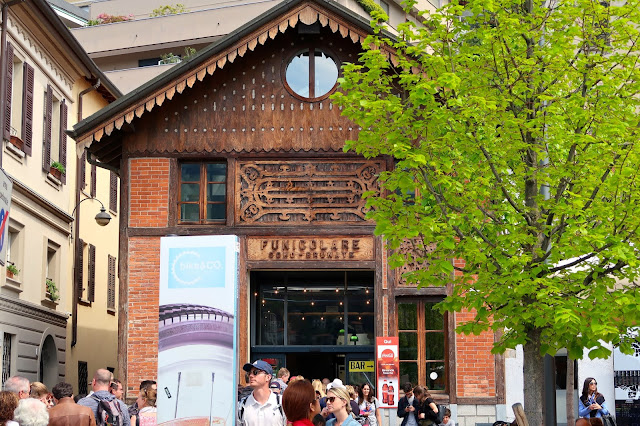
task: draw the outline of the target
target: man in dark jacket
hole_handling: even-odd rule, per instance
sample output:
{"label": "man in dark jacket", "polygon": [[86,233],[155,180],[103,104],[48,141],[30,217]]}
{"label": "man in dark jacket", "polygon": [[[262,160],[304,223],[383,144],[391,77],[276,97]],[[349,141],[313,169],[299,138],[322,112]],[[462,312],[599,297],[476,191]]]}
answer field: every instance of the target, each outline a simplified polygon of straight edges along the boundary
{"label": "man in dark jacket", "polygon": [[93,413],[90,408],[76,404],[73,398],[73,392],[72,385],[64,382],[60,382],[53,387],[52,392],[56,405],[49,410],[49,426],[96,426],[96,421]]}
{"label": "man in dark jacket", "polygon": [[102,400],[111,401],[114,399],[119,408],[119,416],[121,416],[123,426],[130,426],[130,419],[128,415],[128,408],[125,403],[115,398],[115,396],[110,393],[109,388],[111,381],[111,373],[105,369],[98,369],[95,374],[92,381],[92,388],[94,393],[78,401],[78,404],[84,406],[89,407],[93,412],[95,417],[97,417],[98,406]]}
{"label": "man in dark jacket", "polygon": [[399,400],[398,404],[397,417],[403,418],[401,426],[418,426],[417,415],[418,404],[417,398],[414,397],[413,392],[413,387],[411,383],[408,382],[403,385],[405,396]]}

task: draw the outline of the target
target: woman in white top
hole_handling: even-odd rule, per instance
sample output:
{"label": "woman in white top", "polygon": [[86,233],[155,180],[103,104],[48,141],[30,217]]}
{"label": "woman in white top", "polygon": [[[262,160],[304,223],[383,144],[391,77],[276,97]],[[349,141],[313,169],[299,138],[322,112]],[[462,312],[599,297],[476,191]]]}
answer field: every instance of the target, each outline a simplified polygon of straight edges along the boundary
{"label": "woman in white top", "polygon": [[374,393],[369,384],[365,383],[358,390],[359,397],[357,402],[360,410],[360,416],[367,417],[369,426],[374,426],[381,425],[381,418],[378,406],[379,405]]}
{"label": "woman in white top", "polygon": [[157,395],[157,391],[150,387],[144,387],[140,392],[136,401],[138,405],[139,411],[137,416],[132,416],[131,421],[131,425],[140,426],[155,426],[157,422],[156,418],[157,414],[156,401]]}

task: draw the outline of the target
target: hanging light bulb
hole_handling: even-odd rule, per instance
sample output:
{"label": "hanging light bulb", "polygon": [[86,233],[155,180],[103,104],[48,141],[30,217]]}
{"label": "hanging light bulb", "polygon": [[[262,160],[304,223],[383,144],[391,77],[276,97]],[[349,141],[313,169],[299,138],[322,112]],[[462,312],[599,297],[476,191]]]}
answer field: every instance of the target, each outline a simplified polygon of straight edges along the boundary
{"label": "hanging light bulb", "polygon": [[311,304],[313,307],[315,304],[315,303],[312,299]]}
{"label": "hanging light bulb", "polygon": [[257,298],[258,294],[257,291],[256,293],[255,291],[254,296],[256,296]]}
{"label": "hanging light bulb", "polygon": [[343,304],[342,300],[339,304],[342,306]]}

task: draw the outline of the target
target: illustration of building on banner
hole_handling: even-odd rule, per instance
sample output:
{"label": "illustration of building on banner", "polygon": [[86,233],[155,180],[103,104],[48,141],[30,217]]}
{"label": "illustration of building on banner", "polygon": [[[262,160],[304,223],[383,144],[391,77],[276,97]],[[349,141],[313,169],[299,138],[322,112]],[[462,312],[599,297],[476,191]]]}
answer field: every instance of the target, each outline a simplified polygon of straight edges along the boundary
{"label": "illustration of building on banner", "polygon": [[[634,354],[630,355],[624,354],[616,347],[614,349],[614,375],[615,397],[616,417],[618,425],[625,425],[640,424],[640,343],[633,342]],[[638,334],[637,330],[632,333]]]}
{"label": "illustration of building on banner", "polygon": [[236,320],[238,239],[234,236],[200,236],[196,237],[167,237],[161,239],[158,375],[158,424],[171,425],[233,425],[235,420],[236,380]]}
{"label": "illustration of building on banner", "polygon": [[397,337],[376,337],[376,358],[377,386],[381,408],[397,408],[398,400],[399,378],[399,342]]}

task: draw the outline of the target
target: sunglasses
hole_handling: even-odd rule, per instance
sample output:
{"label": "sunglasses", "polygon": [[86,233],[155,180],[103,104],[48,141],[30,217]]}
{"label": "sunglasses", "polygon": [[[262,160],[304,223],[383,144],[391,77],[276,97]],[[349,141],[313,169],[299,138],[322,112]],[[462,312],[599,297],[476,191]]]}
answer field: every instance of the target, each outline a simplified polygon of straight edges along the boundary
{"label": "sunglasses", "polygon": [[597,385],[597,382],[595,381],[591,381],[590,384],[594,384]]}
{"label": "sunglasses", "polygon": [[260,370],[254,369],[249,372],[249,375],[256,376],[257,376],[261,373],[266,373],[262,370]]}
{"label": "sunglasses", "polygon": [[329,403],[333,403],[336,399],[340,399],[340,398],[335,396],[331,396],[326,398]]}

